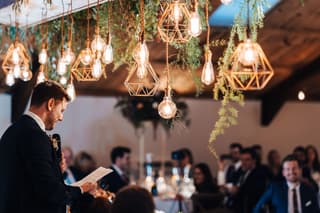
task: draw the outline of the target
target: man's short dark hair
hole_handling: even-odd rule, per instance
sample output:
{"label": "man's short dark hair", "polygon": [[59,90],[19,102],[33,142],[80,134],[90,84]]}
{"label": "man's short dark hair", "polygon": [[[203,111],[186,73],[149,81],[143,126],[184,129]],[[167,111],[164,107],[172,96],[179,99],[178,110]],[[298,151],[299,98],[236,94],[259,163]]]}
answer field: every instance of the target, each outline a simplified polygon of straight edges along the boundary
{"label": "man's short dark hair", "polygon": [[111,152],[111,159],[112,163],[116,163],[115,162],[118,157],[122,158],[123,157],[125,153],[131,153],[131,150],[129,148],[120,146],[116,146],[118,147],[113,148]]}
{"label": "man's short dark hair", "polygon": [[295,155],[292,154],[288,155],[283,159],[282,164],[282,168],[285,162],[296,161],[298,164],[300,168],[302,168],[302,164],[301,163]]}
{"label": "man's short dark hair", "polygon": [[241,150],[241,154],[249,154],[253,160],[257,160],[258,159],[257,154],[254,149],[253,150],[250,146],[250,148],[245,148]]}
{"label": "man's short dark hair", "polygon": [[68,101],[70,101],[70,97],[68,95],[66,91],[63,87],[56,83],[52,81],[44,81],[46,82],[39,83],[33,90],[32,96],[31,99],[31,106],[40,106],[44,103],[53,98],[56,100],[63,100],[64,98]]}
{"label": "man's short dark hair", "polygon": [[155,205],[151,194],[145,189],[138,186],[134,186],[132,185],[121,189],[117,194],[115,199],[112,205],[111,206],[111,212],[114,213],[130,213],[134,212],[141,213],[154,213],[155,209]]}
{"label": "man's short dark hair", "polygon": [[229,146],[230,149],[238,148],[240,151],[243,149],[242,145],[239,143],[231,143]]}

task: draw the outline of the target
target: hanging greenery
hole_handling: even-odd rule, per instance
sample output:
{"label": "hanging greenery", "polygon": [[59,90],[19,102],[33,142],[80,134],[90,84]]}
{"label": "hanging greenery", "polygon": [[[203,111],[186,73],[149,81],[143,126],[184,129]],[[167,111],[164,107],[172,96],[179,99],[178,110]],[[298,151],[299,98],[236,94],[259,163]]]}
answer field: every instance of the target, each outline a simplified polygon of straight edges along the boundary
{"label": "hanging greenery", "polygon": [[255,41],[256,41],[258,34],[258,29],[263,27],[263,22],[264,14],[262,8],[269,6],[268,0],[243,0],[239,13],[235,17],[234,23],[231,29],[229,40],[226,48],[222,56],[219,60],[218,65],[218,76],[217,81],[213,90],[215,100],[221,100],[221,106],[218,112],[219,117],[215,124],[213,129],[210,135],[208,147],[212,154],[218,159],[218,156],[214,149],[213,145],[215,141],[219,135],[224,134],[225,129],[237,124],[238,115],[238,111],[234,104],[234,103],[243,106],[244,104],[244,96],[242,92],[237,90],[233,90],[228,83],[223,72],[227,71],[230,64],[231,55],[232,55],[235,49],[235,43],[239,41],[244,41],[247,37],[247,29],[246,25],[247,21],[247,15],[248,13],[247,8],[249,8],[251,13],[250,20],[250,38]]}

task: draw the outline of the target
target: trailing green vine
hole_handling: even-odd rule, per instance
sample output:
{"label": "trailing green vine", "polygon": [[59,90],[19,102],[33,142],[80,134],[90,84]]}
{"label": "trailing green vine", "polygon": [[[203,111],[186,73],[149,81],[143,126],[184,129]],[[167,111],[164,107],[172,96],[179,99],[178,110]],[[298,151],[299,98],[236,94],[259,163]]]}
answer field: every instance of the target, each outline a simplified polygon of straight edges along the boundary
{"label": "trailing green vine", "polygon": [[216,140],[218,136],[224,134],[226,128],[237,125],[238,115],[238,111],[234,104],[234,103],[243,106],[244,104],[244,96],[242,92],[237,90],[233,90],[228,83],[225,77],[224,73],[229,69],[230,61],[232,55],[235,49],[235,43],[238,41],[244,41],[247,37],[247,27],[246,29],[247,18],[248,10],[247,12],[248,4],[250,9],[250,39],[257,40],[258,29],[263,27],[263,20],[264,16],[262,8],[268,6],[268,0],[243,0],[239,13],[235,16],[234,23],[231,30],[229,40],[226,48],[222,56],[219,60],[218,65],[218,73],[217,81],[213,90],[214,98],[216,100],[221,100],[221,105],[218,111],[219,118],[218,118],[210,135],[208,147],[213,156],[218,159],[218,155],[215,150],[213,145]]}

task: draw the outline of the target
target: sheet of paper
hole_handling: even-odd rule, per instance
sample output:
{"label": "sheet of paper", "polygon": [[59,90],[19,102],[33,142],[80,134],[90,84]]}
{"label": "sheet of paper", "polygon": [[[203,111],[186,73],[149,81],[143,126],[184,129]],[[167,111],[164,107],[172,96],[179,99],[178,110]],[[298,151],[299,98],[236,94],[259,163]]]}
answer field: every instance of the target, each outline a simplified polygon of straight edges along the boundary
{"label": "sheet of paper", "polygon": [[72,184],[70,185],[74,186],[78,186],[78,187],[82,185],[87,182],[95,183],[96,182],[113,171],[112,169],[101,167],[100,167],[79,181]]}

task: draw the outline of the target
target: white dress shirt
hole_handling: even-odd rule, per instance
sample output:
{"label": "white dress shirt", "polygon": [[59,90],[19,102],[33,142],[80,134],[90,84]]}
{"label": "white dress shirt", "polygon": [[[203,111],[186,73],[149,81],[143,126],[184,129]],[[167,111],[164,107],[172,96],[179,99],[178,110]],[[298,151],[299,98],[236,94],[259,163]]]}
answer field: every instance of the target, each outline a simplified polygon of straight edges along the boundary
{"label": "white dress shirt", "polygon": [[124,173],[117,165],[113,164],[112,165],[112,166],[121,177]]}
{"label": "white dress shirt", "polygon": [[34,113],[30,111],[28,111],[24,114],[27,115],[34,119],[39,126],[44,132],[45,130],[45,125],[41,118],[37,115]]}
{"label": "white dress shirt", "polygon": [[296,190],[298,206],[298,212],[301,213],[302,213],[301,203],[300,188],[300,183],[297,184],[293,183],[287,182],[288,188],[288,213],[293,213],[294,208],[293,201],[293,194],[292,190],[295,188]]}

